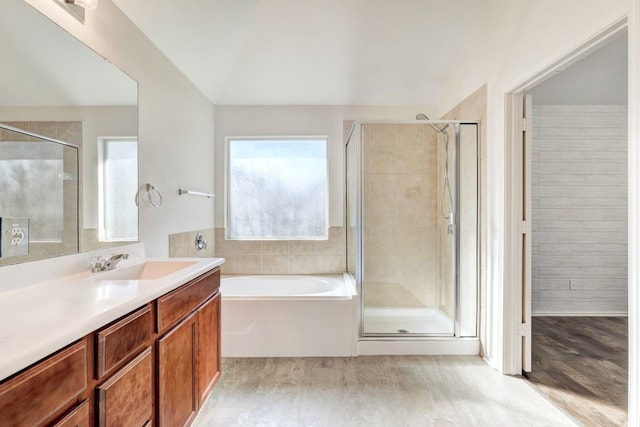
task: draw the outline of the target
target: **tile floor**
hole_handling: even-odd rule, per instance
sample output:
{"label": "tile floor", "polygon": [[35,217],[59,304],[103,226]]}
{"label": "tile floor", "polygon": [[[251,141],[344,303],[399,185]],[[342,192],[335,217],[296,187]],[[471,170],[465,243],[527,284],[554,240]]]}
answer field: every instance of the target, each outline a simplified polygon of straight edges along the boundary
{"label": "tile floor", "polygon": [[216,426],[221,427],[244,426],[310,427],[315,426],[339,427],[408,426],[572,426],[576,425],[570,418],[544,398],[524,379],[502,375],[488,366],[478,356],[363,356],[355,358],[292,358],[224,359],[223,376],[195,421],[194,426]]}

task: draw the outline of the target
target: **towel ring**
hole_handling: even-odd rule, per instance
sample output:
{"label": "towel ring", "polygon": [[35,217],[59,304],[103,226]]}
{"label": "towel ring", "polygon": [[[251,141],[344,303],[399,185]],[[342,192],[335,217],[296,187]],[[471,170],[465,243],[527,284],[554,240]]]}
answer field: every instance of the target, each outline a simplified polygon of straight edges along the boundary
{"label": "towel ring", "polygon": [[[158,208],[163,205],[163,198],[162,194],[158,188],[151,184],[148,183],[144,185],[144,191],[146,192],[148,201],[153,207]],[[136,194],[135,200],[136,206],[140,207],[139,206],[139,190]],[[154,200],[153,194],[156,194],[155,201]]]}
{"label": "towel ring", "polygon": [[[161,206],[163,203],[163,197],[159,189],[151,184],[147,184],[147,193],[149,201],[149,203],[153,206],[157,208]],[[153,193],[157,194],[157,202],[154,202],[152,195]]]}

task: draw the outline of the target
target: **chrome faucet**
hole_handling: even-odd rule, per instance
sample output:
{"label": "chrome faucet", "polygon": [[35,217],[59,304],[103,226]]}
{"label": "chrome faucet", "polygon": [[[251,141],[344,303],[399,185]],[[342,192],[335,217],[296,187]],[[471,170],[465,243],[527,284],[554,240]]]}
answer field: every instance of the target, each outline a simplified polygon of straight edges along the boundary
{"label": "chrome faucet", "polygon": [[124,260],[129,258],[129,254],[112,254],[107,257],[99,256],[95,257],[91,259],[91,272],[100,272],[112,270],[117,269],[120,261]]}

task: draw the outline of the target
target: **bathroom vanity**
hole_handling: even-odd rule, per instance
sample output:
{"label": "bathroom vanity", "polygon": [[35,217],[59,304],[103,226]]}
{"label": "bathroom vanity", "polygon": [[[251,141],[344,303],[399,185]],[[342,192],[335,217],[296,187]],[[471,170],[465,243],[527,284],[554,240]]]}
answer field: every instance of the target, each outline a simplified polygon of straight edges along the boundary
{"label": "bathroom vanity", "polygon": [[[223,260],[195,260],[179,271],[166,273],[154,279],[144,279],[140,271],[135,279],[109,278],[85,282],[87,274],[69,279],[76,287],[76,298],[83,298],[77,287],[82,285],[87,297],[82,303],[95,305],[85,310],[78,309],[75,314],[56,310],[55,302],[51,301],[53,309],[41,306],[42,316],[32,313],[18,314],[18,321],[0,331],[1,360],[10,355],[12,346],[24,343],[26,366],[0,381],[0,425],[23,426],[49,425],[60,426],[129,426],[179,426],[190,425],[220,377],[220,265]],[[84,327],[92,329],[33,364],[27,361],[44,346],[31,341],[39,332],[42,336],[57,335],[71,337]],[[2,304],[13,298],[16,304],[32,296],[46,294],[53,283],[3,294]],[[6,365],[17,362],[8,357],[0,362],[0,371],[8,369]],[[125,308],[127,313],[106,322],[104,313],[113,316]],[[109,290],[115,287],[111,295],[119,295],[105,306]],[[69,325],[56,328],[58,322]],[[99,327],[93,327],[97,316]],[[68,298],[64,308],[70,308]],[[67,291],[63,289],[61,300]]]}

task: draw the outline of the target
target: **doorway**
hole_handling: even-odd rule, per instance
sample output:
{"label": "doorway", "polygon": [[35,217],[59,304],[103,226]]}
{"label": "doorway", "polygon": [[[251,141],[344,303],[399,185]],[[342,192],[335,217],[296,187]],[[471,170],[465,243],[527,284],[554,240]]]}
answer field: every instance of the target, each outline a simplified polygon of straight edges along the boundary
{"label": "doorway", "polygon": [[602,425],[623,425],[627,421],[628,335],[627,311],[628,303],[627,253],[628,219],[627,181],[628,149],[627,31],[623,29],[611,34],[569,66],[558,68],[552,77],[529,87],[524,92],[522,107],[524,113],[522,163],[522,217],[527,225],[523,230],[523,322],[527,327],[523,336],[523,370],[532,383],[581,422]]}

